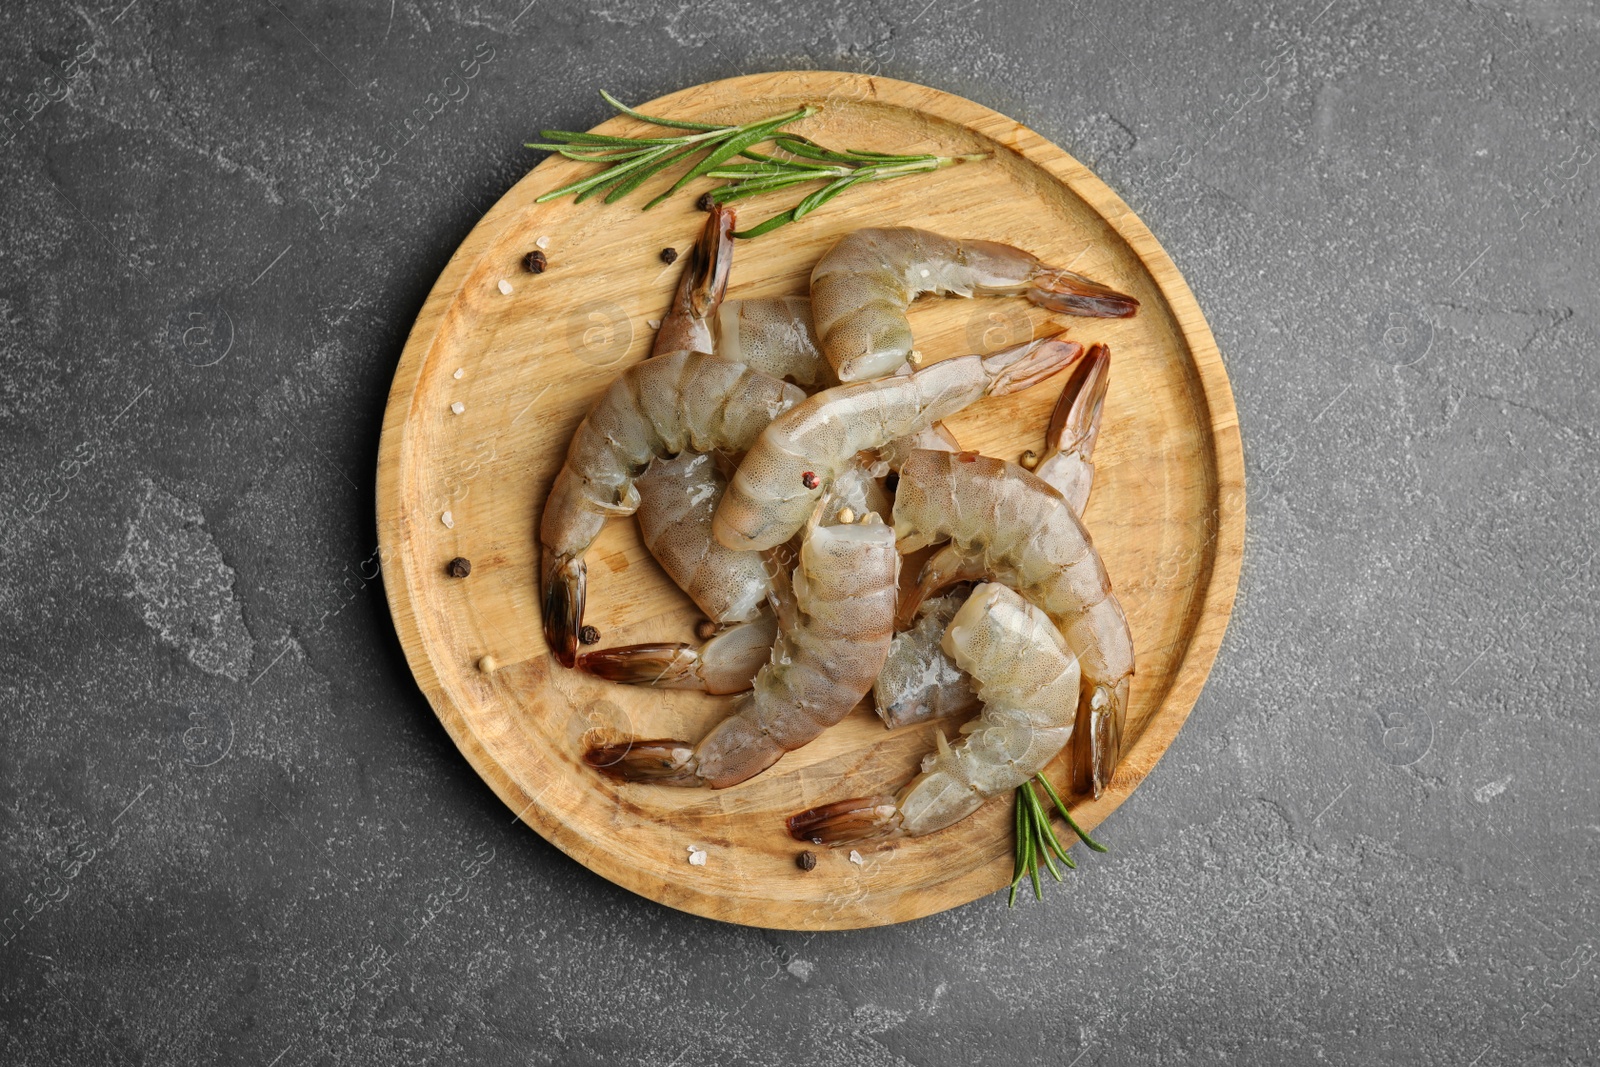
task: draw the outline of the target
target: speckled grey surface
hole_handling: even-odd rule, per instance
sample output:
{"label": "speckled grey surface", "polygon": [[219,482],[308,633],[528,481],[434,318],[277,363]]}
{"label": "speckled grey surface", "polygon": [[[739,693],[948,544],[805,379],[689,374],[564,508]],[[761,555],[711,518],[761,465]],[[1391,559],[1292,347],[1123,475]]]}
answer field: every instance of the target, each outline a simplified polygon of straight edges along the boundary
{"label": "speckled grey surface", "polygon": [[[0,54],[0,503],[0,916],[0,1063],[23,1064],[843,1064],[1287,1062],[1592,1063],[1599,1057],[1596,553],[1600,14],[1583,1],[1226,4],[850,3],[557,4],[550,0],[250,0],[227,4],[10,2]],[[471,224],[532,162],[517,145],[540,123],[581,129],[603,117],[597,87],[637,100],[718,76],[794,67],[870,70],[962,93],[1026,122],[1087,160],[1149,223],[1191,282],[1223,348],[1241,411],[1250,493],[1248,544],[1236,615],[1204,696],[1157,773],[1103,828],[1115,851],[1085,864],[1045,904],[1006,910],[1000,897],[902,927],[850,934],[769,934],[669,912],[593,876],[517,824],[458,755],[410,679],[374,573],[373,474],[381,410],[402,341],[428,287]]]}

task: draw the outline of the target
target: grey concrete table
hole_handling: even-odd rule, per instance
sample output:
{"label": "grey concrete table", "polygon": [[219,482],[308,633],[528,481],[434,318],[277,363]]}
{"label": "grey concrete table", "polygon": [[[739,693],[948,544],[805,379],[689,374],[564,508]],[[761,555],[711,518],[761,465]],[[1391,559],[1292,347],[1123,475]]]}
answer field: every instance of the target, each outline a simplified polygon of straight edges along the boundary
{"label": "grey concrete table", "polygon": [[[0,442],[0,656],[0,1063],[21,1064],[762,1064],[1593,1063],[1600,1054],[1596,599],[1600,19],[1593,2],[1092,4],[946,1],[560,5],[552,0],[244,0],[226,4],[29,0],[7,4],[0,67]],[[1091,164],[1148,222],[1190,280],[1216,332],[1237,392],[1248,466],[1251,518],[1238,609],[1208,688],[1161,768],[1103,829],[1113,846],[1036,904],[1006,910],[1001,896],[903,927],[840,935],[771,934],[689,918],[613,888],[512,822],[430,715],[394,641],[374,560],[373,475],[382,406],[402,342],[423,296],[459,239],[534,159],[518,145],[541,124],[581,129],[603,117],[598,87],[635,101],[718,76],[795,67],[870,70],[959,92],[1026,122]]]}

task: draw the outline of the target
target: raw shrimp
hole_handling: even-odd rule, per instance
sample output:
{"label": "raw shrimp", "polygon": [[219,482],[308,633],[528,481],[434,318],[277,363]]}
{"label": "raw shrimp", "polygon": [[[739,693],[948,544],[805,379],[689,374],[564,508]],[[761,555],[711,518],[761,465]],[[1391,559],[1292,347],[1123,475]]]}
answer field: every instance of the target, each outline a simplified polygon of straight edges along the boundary
{"label": "raw shrimp", "polygon": [[[944,626],[962,604],[962,595],[949,594],[923,603],[912,626],[895,636],[884,671],[874,687],[875,710],[887,727],[896,728],[940,717],[969,713],[978,704],[969,679],[939,645]],[[1066,384],[1054,409],[1047,434],[1045,454],[1033,473],[1057,489],[1080,519],[1091,487],[1094,471],[1092,460],[1109,374],[1109,347],[1097,343],[1068,371]]]}
{"label": "raw shrimp", "polygon": [[653,460],[670,458],[684,452],[747,451],[772,418],[805,398],[800,388],[712,355],[676,351],[628,368],[601,396],[578,427],[546,501],[541,521],[543,621],[547,642],[564,666],[574,666],[586,595],[586,569],[583,557],[607,519],[634,513],[641,500],[635,480]]}
{"label": "raw shrimp", "polygon": [[952,746],[937,732],[938,749],[923,759],[920,773],[894,797],[871,797],[833,803],[799,813],[787,821],[794,838],[830,843],[880,836],[919,836],[948,827],[976,811],[988,798],[1011,791],[1036,775],[1066,746],[1074,731],[1074,707],[1080,684],[1080,663],[1046,614],[1011,589],[992,583],[979,585],[951,621],[942,640],[943,648],[971,675],[984,708],[978,717],[961,728],[962,737]]}
{"label": "raw shrimp", "polygon": [[1138,310],[1138,301],[1068,270],[1046,266],[1035,256],[1009,245],[983,240],[958,240],[917,228],[860,229],[842,238],[814,267],[811,277],[812,315],[822,349],[841,382],[871,379],[893,373],[912,355],[913,338],[905,310],[922,293],[965,296],[1024,295],[1034,304],[1056,312],[1097,317],[1129,317]]}
{"label": "raw shrimp", "polygon": [[1073,743],[1073,766],[1076,788],[1101,795],[1120,757],[1128,690],[1134,664],[1131,634],[1103,565],[1079,519],[1058,491],[1016,464],[965,453],[917,451],[903,467],[893,514],[902,552],[948,541],[924,566],[916,590],[902,606],[902,619],[908,621],[923,598],[958,581],[992,580],[1012,587],[1045,610],[1081,661],[1084,686],[1078,705],[1078,730]]}
{"label": "raw shrimp", "polygon": [[871,519],[854,524],[811,525],[802,544],[790,590],[779,589],[779,634],[769,662],[756,677],[753,692],[741,699],[733,714],[713,728],[698,744],[676,740],[632,741],[593,747],[583,758],[614,778],[678,786],[728,787],[753,777],[845,716],[871,687],[884,662],[893,630],[900,561],[891,528]]}
{"label": "raw shrimp", "polygon": [[761,549],[780,544],[796,533],[840,473],[853,463],[857,453],[921,431],[983,397],[1017,392],[1063,369],[1083,351],[1077,343],[1049,337],[987,356],[972,355],[943,361],[912,374],[840,386],[818,393],[772,421],[751,447],[729,485],[714,516],[714,535],[725,546],[738,549]]}

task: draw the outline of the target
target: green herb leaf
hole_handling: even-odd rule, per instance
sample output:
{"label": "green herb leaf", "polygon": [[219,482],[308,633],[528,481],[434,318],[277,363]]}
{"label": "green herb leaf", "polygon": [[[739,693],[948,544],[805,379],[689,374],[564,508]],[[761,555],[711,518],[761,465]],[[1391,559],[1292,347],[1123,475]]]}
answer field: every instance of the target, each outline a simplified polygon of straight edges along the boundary
{"label": "green herb leaf", "polygon": [[1042,773],[1036,776],[1044,787],[1063,819],[1086,846],[1097,852],[1104,853],[1108,852],[1108,848],[1094,839],[1076,823],[1064,802]]}
{"label": "green herb leaf", "polygon": [[786,115],[756,124],[728,138],[680,178],[672,187],[644,205],[647,210],[676,192],[689,182],[717,166],[746,148],[765,140],[779,127],[807,116],[814,111],[808,106]]}
{"label": "green herb leaf", "polygon": [[683,149],[663,159],[658,163],[653,162],[635,173],[609,193],[606,198],[606,203],[612,203],[631,192],[655,174],[702,150],[705,146],[697,144]]}
{"label": "green herb leaf", "polygon": [[605,101],[616,110],[631,117],[656,125],[672,128],[699,130],[716,130],[731,129],[732,127],[663,118],[644,114],[624,105],[603,88],[599,93]]}
{"label": "green herb leaf", "polygon": [[[618,112],[651,125],[690,132],[673,137],[627,137],[576,131],[542,130],[542,140],[526,146],[580,162],[600,164],[601,171],[537,197],[539,203],[570,195],[581,201],[604,191],[607,204],[616,202],[641,187],[650,177],[704,152],[668,189],[642,205],[647,211],[697,178],[706,177],[725,183],[710,192],[715,203],[726,203],[813,182],[827,183],[804,196],[796,205],[734,235],[743,239],[754,238],[807,216],[853,185],[878,182],[986,157],[975,155],[948,157],[894,154],[854,149],[842,151],[829,149],[800,134],[783,131],[782,127],[816,112],[811,104],[789,113],[735,126],[679,120],[639,112],[602,90],[602,98]],[[755,146],[771,141],[779,155],[758,152]]]}

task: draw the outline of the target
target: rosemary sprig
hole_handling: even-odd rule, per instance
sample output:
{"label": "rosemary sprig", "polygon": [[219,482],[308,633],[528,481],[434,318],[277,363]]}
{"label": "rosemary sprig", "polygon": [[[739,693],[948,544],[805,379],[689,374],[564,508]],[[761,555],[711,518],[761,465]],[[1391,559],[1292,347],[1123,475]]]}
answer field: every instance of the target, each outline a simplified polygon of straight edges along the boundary
{"label": "rosemary sprig", "polygon": [[[635,191],[651,177],[698,154],[706,153],[668,188],[643,205],[647,211],[699,177],[725,182],[709,194],[714,202],[723,203],[820,181],[827,184],[806,194],[796,205],[747,229],[734,232],[735,237],[750,239],[802,218],[853,186],[938,170],[959,163],[987,158],[981,154],[946,157],[929,154],[900,155],[863,150],[832,150],[799,135],[781,131],[783,127],[817,112],[810,104],[788,113],[736,126],[698,123],[643,114],[602,91],[603,100],[621,113],[656,126],[691,131],[677,136],[628,138],[574,131],[542,130],[540,140],[525,147],[554,152],[566,158],[603,165],[602,171],[539,196],[538,203],[570,195],[581,201],[604,191],[606,203],[613,203]],[[781,155],[759,153],[755,147],[770,141]]]}
{"label": "rosemary sprig", "polygon": [[[1055,833],[1050,821],[1050,814],[1029,781],[1016,789],[1015,796],[1014,828],[1016,861],[1008,899],[1008,907],[1014,907],[1018,889],[1024,878],[1030,878],[1036,899],[1042,899],[1042,885],[1039,870],[1041,858],[1051,876],[1058,882],[1064,880],[1054,861],[1058,859],[1069,869],[1075,869],[1076,865]],[[1084,844],[1096,852],[1106,852],[1107,848],[1093,838],[1077,824],[1060,796],[1043,775],[1039,774],[1034,777],[1045,791],[1055,810]]]}

